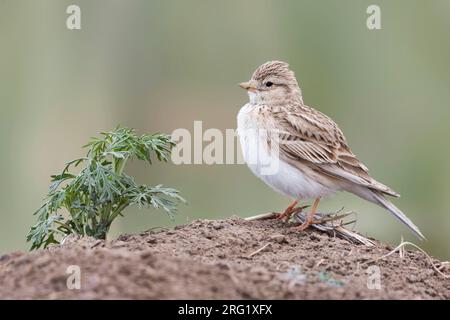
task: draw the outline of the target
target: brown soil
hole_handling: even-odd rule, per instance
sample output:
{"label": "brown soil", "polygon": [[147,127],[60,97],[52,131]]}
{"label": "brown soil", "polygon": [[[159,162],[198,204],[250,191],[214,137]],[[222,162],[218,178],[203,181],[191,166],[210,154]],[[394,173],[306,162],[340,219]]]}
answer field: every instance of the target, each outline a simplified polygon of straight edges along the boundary
{"label": "brown soil", "polygon": [[[382,260],[375,260],[393,249],[381,244],[374,248],[358,245],[311,230],[301,233],[295,233],[289,230],[283,222],[273,221],[258,221],[248,222],[238,218],[218,221],[199,220],[173,229],[157,229],[137,235],[125,235],[114,241],[103,241],[87,238],[69,241],[63,245],[30,253],[17,252],[0,257],[0,298],[30,298],[51,299],[72,298],[95,299],[180,299],[355,299],[450,299],[450,281],[434,271],[423,254],[416,252],[407,252],[403,258],[396,253]],[[81,272],[81,290],[71,290],[67,288],[67,268],[71,265],[79,265]],[[368,289],[368,278],[368,266],[379,266],[381,289]]]}

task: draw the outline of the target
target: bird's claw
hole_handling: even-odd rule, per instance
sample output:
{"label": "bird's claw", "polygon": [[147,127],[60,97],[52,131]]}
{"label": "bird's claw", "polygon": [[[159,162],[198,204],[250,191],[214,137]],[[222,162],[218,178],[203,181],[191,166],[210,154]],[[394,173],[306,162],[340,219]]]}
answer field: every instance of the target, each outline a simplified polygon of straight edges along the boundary
{"label": "bird's claw", "polygon": [[309,207],[309,205],[307,205],[303,206],[294,208],[289,208],[282,213],[279,213],[276,217],[277,220],[286,221],[288,221],[291,217],[293,215],[297,214],[301,212],[305,209]]}

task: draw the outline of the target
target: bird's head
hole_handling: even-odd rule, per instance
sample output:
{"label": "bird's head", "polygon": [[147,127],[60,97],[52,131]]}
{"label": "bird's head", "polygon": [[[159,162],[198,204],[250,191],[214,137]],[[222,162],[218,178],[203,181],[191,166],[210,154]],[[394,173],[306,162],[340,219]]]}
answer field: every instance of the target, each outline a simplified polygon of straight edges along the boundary
{"label": "bird's head", "polygon": [[251,102],[257,104],[264,104],[268,105],[273,104],[282,104],[293,100],[302,102],[301,91],[299,87],[293,71],[289,69],[289,65],[287,63],[279,61],[269,61],[258,67],[253,74],[250,80],[239,84],[243,89],[247,90]]}

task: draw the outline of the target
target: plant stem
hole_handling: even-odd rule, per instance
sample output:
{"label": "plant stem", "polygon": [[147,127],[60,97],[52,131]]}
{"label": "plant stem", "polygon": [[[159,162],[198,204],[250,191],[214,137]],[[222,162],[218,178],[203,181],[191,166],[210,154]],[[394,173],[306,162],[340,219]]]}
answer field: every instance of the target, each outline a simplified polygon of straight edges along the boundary
{"label": "plant stem", "polygon": [[128,159],[127,158],[123,159],[119,159],[115,158],[114,161],[114,171],[117,175],[121,175],[122,173],[126,163]]}

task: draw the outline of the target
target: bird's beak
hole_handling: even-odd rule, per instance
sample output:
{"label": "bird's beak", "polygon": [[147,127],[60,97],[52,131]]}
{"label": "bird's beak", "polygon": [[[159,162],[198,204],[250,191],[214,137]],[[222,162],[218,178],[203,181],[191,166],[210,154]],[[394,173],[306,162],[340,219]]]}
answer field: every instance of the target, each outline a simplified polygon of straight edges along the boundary
{"label": "bird's beak", "polygon": [[255,85],[254,81],[251,80],[247,82],[243,82],[239,84],[240,87],[248,91],[256,91],[257,89],[256,85]]}

